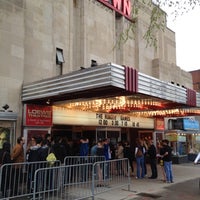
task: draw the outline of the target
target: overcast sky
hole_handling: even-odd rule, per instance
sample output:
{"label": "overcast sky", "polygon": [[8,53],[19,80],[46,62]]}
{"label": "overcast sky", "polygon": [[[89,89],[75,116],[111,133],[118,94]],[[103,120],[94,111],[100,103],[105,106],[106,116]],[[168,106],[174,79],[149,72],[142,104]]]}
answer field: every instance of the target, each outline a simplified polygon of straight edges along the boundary
{"label": "overcast sky", "polygon": [[175,31],[176,35],[176,49],[177,65],[182,69],[186,71],[191,71],[200,69],[200,7],[196,7],[196,8],[188,13],[186,13],[182,16],[179,16],[175,21],[168,17],[168,27]]}

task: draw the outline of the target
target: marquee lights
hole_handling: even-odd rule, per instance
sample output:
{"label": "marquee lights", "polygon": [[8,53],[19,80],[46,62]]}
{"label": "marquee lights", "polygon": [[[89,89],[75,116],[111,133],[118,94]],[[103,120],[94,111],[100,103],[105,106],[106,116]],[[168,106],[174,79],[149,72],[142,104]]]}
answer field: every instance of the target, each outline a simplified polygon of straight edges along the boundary
{"label": "marquee lights", "polygon": [[136,112],[132,113],[132,115],[140,117],[142,116],[145,117],[164,117],[181,116],[196,115],[200,115],[200,109],[196,109],[188,108],[184,109],[185,108],[181,109],[173,109],[163,110],[147,111]]}
{"label": "marquee lights", "polygon": [[162,104],[159,102],[152,99],[132,99],[128,97],[123,96],[119,96],[119,97],[110,98],[106,99],[98,99],[86,101],[74,102],[67,103],[63,106],[66,107],[68,109],[72,109],[86,111],[102,112],[111,113],[128,113],[132,111],[143,110],[151,109],[153,108],[155,109],[162,108]]}
{"label": "marquee lights", "polygon": [[155,117],[164,117],[183,116],[187,116],[200,115],[200,109],[196,108],[185,108],[167,109],[162,102],[157,101],[154,99],[147,99],[133,98],[125,96],[120,96],[118,97],[109,98],[101,99],[96,99],[87,101],[67,102],[63,103],[65,104],[58,104],[60,108],[72,110],[88,111],[92,112],[113,113],[126,113],[130,115],[130,116],[139,117],[144,117],[148,118]]}

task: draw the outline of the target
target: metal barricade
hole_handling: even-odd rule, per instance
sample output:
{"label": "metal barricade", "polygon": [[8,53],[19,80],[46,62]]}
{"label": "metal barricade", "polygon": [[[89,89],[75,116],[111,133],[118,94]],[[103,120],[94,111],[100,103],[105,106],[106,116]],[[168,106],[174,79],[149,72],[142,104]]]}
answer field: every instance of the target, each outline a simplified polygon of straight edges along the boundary
{"label": "metal barricade", "polygon": [[65,157],[64,161],[64,165],[73,165],[80,164],[89,163],[93,163],[101,161],[105,161],[105,156],[68,156],[66,157]]}
{"label": "metal barricade", "polygon": [[94,199],[95,195],[115,189],[128,186],[128,190],[130,190],[130,172],[128,159],[118,159],[116,160],[107,161],[103,161],[92,163],[88,163],[72,165],[68,165],[57,167],[53,167],[40,169],[36,170],[34,178],[34,184],[33,197],[32,195],[33,200],[40,199],[46,200],[61,199],[74,200],[90,198]]}
{"label": "metal barricade", "polygon": [[91,185],[92,187],[92,163],[86,163],[84,164],[70,165],[66,166],[54,167],[43,169],[38,169],[35,174],[34,181],[34,185],[33,200],[40,199],[47,200],[54,199],[65,199],[69,200],[82,199],[88,198],[92,196]]}
{"label": "metal barricade", "polygon": [[92,172],[93,170],[92,191],[93,197],[98,194],[104,192],[118,188],[128,186],[128,190],[130,190],[130,181],[131,183],[130,174],[130,169],[129,162],[127,158],[123,158],[125,159],[119,159],[101,162],[98,162],[94,163]]}
{"label": "metal barricade", "polygon": [[[52,164],[47,161],[41,161],[39,162],[33,162],[15,163],[5,164],[1,166],[0,171],[0,186],[1,190],[0,199],[13,199],[19,197],[23,197],[21,198],[31,195],[33,192],[33,184],[35,171],[40,168],[45,168],[49,167],[50,164]],[[53,164],[55,166],[59,166],[61,165],[60,161],[55,161]]]}

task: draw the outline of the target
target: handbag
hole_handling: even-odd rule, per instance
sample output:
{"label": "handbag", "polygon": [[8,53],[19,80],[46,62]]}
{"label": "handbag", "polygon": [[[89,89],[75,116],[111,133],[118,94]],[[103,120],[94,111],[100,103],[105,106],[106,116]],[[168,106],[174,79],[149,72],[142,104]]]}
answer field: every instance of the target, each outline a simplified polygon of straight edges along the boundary
{"label": "handbag", "polygon": [[136,157],[142,157],[143,155],[142,151],[139,147],[136,154]]}

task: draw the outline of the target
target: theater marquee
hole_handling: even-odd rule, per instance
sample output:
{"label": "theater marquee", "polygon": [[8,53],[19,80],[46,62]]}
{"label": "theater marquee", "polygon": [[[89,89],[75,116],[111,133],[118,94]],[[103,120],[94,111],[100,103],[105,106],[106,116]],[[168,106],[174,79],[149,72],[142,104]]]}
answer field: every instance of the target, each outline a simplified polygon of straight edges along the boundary
{"label": "theater marquee", "polygon": [[75,125],[96,126],[100,126],[115,127],[119,127],[140,128],[144,128],[153,129],[154,127],[154,120],[149,118],[145,118],[135,117],[129,115],[121,114],[116,114],[92,112],[73,110],[63,109],[58,107],[54,107],[53,110],[53,124],[71,125]]}

